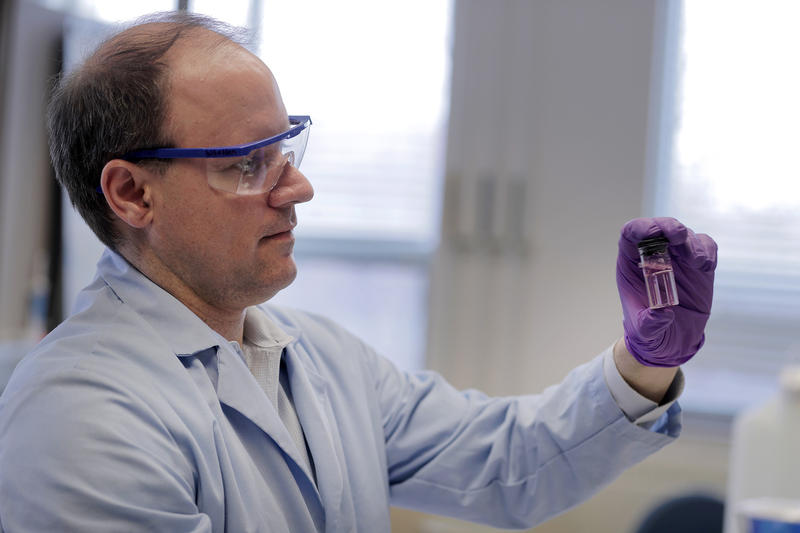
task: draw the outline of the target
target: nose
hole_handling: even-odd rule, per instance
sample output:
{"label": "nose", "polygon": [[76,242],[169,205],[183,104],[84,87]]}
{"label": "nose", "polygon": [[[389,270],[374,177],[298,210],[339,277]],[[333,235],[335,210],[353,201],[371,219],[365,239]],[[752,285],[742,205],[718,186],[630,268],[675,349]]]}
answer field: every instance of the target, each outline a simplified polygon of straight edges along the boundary
{"label": "nose", "polygon": [[268,196],[268,203],[270,207],[279,208],[310,201],[314,194],[313,187],[309,181],[301,171],[292,165],[287,165],[286,169],[281,176],[277,183]]}

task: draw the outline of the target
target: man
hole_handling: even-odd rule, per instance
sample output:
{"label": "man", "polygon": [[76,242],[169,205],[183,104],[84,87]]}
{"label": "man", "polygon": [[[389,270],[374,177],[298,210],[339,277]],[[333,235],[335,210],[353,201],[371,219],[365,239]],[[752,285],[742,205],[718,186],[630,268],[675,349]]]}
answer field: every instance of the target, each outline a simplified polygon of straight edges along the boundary
{"label": "man", "polygon": [[[586,499],[623,470],[674,439],[679,432],[680,365],[700,349],[711,303],[716,247],[708,236],[696,235],[673,219],[637,219],[623,227],[617,277],[625,315],[623,340],[539,396],[490,399],[475,391],[458,392],[432,372],[404,374],[345,331],[323,318],[260,304],[291,283],[297,273],[292,257],[295,205],[312,199],[312,185],[298,169],[311,121],[306,117],[288,117],[271,71],[216,22],[187,14],[169,14],[132,27],[111,38],[55,91],[50,110],[51,151],[58,178],[87,222],[109,249],[99,262],[96,280],[81,293],[73,314],[20,363],[0,402],[0,522],[5,531],[251,531],[290,532],[389,531],[389,503],[507,527],[530,527]],[[649,312],[636,250],[638,240],[658,235],[669,238],[681,300],[680,307]]]}

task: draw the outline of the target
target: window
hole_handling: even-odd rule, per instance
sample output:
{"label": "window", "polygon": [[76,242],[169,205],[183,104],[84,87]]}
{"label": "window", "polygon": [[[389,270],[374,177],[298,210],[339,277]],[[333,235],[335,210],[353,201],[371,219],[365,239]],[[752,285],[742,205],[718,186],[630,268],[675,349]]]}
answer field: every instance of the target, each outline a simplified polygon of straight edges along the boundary
{"label": "window", "polygon": [[[300,273],[294,284],[275,298],[276,302],[317,310],[337,319],[404,368],[422,367],[426,345],[428,262],[439,235],[440,187],[444,161],[449,68],[448,59],[449,0],[420,0],[398,3],[353,0],[334,2],[319,0],[298,5],[285,2],[266,2],[262,19],[260,54],[276,75],[288,109],[311,114],[314,123],[302,169],[315,186],[315,200],[298,208],[297,257]],[[302,24],[274,23],[300,19]]]}
{"label": "window", "polygon": [[690,226],[713,236],[720,246],[712,316],[707,331],[707,343],[699,356],[685,367],[690,382],[683,404],[690,409],[730,413],[761,401],[776,391],[778,370],[790,363],[800,364],[800,303],[800,160],[797,155],[800,144],[800,73],[795,66],[800,37],[794,26],[800,15],[800,4],[792,0],[772,0],[761,2],[712,0],[682,3],[679,16],[681,32],[675,62],[666,66],[676,74],[664,80],[675,87],[674,98],[666,100],[664,162],[656,187],[656,212],[677,217]]}
{"label": "window", "polygon": [[100,22],[111,23],[120,22],[134,19],[145,14],[160,11],[167,11],[175,8],[176,4],[175,0],[140,0],[136,2],[105,2],[98,0],[37,0],[40,5],[51,9],[66,12],[73,16],[77,16],[95,20]]}

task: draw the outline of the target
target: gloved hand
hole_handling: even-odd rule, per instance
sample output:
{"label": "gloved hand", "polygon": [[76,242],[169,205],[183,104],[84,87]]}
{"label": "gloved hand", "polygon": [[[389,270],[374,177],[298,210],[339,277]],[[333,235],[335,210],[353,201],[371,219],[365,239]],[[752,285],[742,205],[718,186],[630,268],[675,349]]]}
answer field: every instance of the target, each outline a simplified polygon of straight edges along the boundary
{"label": "gloved hand", "polygon": [[[708,235],[695,233],[673,218],[639,218],[627,222],[621,230],[616,276],[624,317],[623,321],[626,348],[641,363],[649,366],[672,367],[685,363],[700,349],[705,340],[704,329],[709,316],[712,303],[714,272],[717,261],[717,245]],[[641,240],[664,235],[669,241],[668,250],[671,257],[677,289],[679,304],[675,306],[649,310],[644,277],[637,245]]]}

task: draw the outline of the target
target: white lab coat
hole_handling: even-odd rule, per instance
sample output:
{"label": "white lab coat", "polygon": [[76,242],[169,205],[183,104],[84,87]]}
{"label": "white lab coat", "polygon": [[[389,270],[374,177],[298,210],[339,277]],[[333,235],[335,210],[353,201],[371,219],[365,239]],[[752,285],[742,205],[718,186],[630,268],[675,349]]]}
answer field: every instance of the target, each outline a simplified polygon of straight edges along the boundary
{"label": "white lab coat", "polygon": [[280,418],[236,351],[189,310],[115,254],[107,251],[98,266],[98,277],[79,297],[76,313],[52,333],[19,365],[0,401],[0,523],[6,532],[60,531],[281,532],[388,532],[390,504],[508,527],[530,527],[588,498],[622,471],[674,439],[681,430],[677,403],[648,430],[629,422],[613,400],[604,381],[601,356],[575,370],[560,384],[539,395],[491,399],[476,391],[458,392],[433,372],[403,373],[347,332],[325,319],[300,312],[264,307],[270,320],[294,339],[285,349],[291,392],[312,455],[317,483],[308,471]]}

